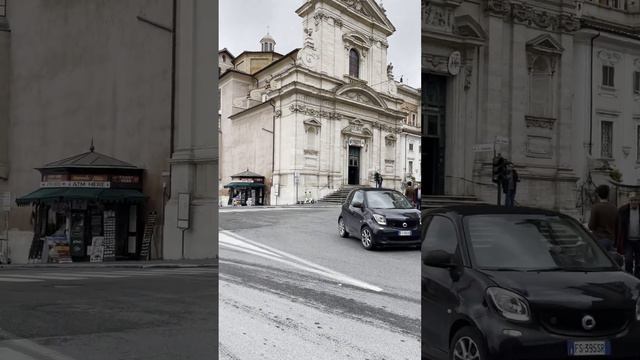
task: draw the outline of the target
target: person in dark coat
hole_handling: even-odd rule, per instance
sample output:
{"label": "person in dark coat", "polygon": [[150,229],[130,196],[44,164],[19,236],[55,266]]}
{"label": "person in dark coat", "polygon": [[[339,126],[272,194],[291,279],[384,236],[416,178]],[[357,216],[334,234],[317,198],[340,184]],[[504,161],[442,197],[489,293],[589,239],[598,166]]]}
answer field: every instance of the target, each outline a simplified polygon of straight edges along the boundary
{"label": "person in dark coat", "polygon": [[374,178],[376,185],[377,188],[381,188],[382,186],[382,177],[379,172],[376,171],[374,175]]}
{"label": "person in dark coat", "polygon": [[618,209],[612,204],[608,200],[610,189],[608,185],[601,185],[596,188],[596,193],[599,199],[599,202],[593,205],[591,210],[591,214],[588,226],[598,240],[602,247],[609,251],[613,250],[618,214]]}
{"label": "person in dark coat", "polygon": [[416,204],[416,192],[411,181],[410,180],[407,184],[407,187],[405,191],[405,195],[408,200],[415,206]]}
{"label": "person in dark coat", "polygon": [[512,162],[507,162],[506,165],[505,174],[502,180],[502,190],[505,195],[505,207],[515,207],[515,198],[517,187],[517,182],[520,181],[517,173]]}
{"label": "person in dark coat", "polygon": [[637,193],[631,193],[629,197],[629,204],[624,205],[619,209],[617,217],[616,238],[616,247],[619,253],[624,255],[625,259],[625,271],[637,277],[640,277],[640,198]]}

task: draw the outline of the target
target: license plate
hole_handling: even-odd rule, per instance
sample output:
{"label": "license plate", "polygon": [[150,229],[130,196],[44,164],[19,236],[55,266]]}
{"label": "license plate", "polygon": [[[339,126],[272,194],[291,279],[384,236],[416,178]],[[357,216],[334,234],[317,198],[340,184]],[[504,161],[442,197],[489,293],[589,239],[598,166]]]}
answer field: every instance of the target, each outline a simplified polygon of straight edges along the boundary
{"label": "license plate", "polygon": [[569,356],[576,356],[611,355],[611,346],[609,341],[568,341],[568,352]]}
{"label": "license plate", "polygon": [[412,232],[410,230],[408,231],[399,231],[399,235],[402,236],[411,236]]}

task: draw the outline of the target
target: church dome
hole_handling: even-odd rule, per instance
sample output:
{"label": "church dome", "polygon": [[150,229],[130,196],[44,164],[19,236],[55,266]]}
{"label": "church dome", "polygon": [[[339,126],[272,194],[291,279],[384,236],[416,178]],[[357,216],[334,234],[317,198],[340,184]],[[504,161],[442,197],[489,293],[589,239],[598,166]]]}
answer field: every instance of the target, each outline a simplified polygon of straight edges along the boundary
{"label": "church dome", "polygon": [[275,41],[273,37],[267,32],[267,33],[260,41],[261,46],[263,52],[273,52],[275,47],[276,42]]}

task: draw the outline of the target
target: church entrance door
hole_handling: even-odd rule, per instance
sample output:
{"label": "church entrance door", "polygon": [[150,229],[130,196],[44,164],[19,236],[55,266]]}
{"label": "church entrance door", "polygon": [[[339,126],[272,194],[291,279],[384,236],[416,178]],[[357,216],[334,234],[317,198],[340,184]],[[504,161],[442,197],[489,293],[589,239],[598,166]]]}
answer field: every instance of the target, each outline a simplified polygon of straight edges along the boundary
{"label": "church entrance door", "polygon": [[360,158],[361,148],[356,146],[349,146],[348,167],[348,185],[359,185],[360,165]]}
{"label": "church entrance door", "polygon": [[444,186],[445,182],[445,133],[447,77],[429,74],[423,74],[422,82],[426,88],[423,92],[422,131],[422,180],[423,192],[427,195],[443,195],[445,192]]}

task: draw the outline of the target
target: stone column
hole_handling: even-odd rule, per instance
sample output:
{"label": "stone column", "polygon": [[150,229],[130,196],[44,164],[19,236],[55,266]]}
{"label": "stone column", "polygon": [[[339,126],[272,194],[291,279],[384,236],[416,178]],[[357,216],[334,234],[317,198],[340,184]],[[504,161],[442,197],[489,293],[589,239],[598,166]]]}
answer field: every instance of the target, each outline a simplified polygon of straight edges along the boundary
{"label": "stone column", "polygon": [[217,51],[216,22],[210,20],[217,18],[217,3],[206,0],[179,0],[177,4],[175,129],[174,133],[175,145],[171,160],[171,198],[166,207],[163,254],[164,259],[179,259],[182,254],[182,232],[177,227],[178,198],[180,193],[191,193],[190,215],[191,221],[189,229],[184,232],[184,257],[190,259],[216,258],[218,253],[217,193],[217,168],[218,158],[216,128],[217,70],[214,65],[217,60]]}
{"label": "stone column", "polygon": [[0,10],[0,192],[6,189],[7,185],[9,164],[8,151],[9,127],[9,110],[10,56],[10,32],[8,20],[4,15],[2,7]]}

